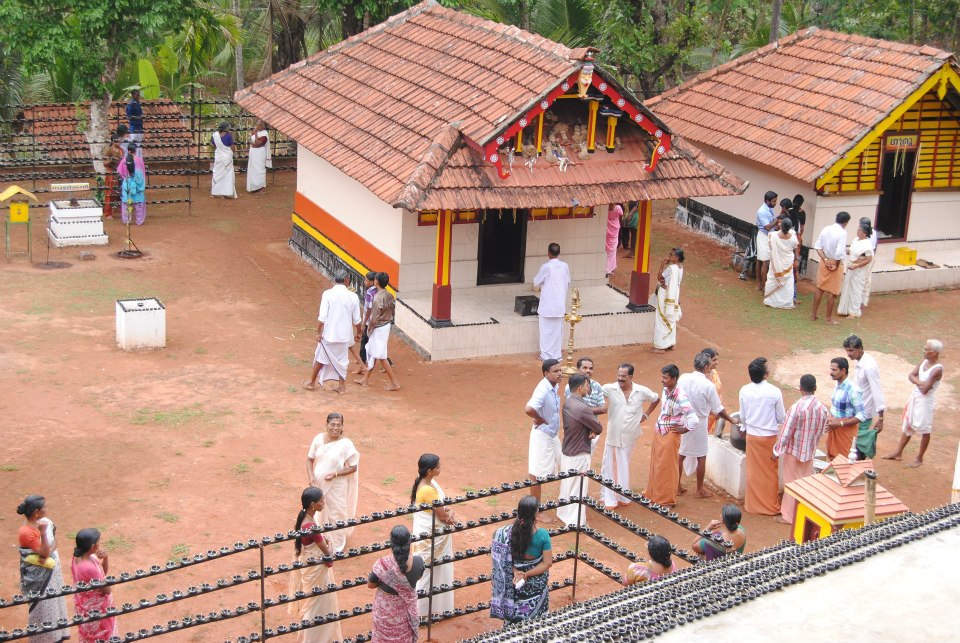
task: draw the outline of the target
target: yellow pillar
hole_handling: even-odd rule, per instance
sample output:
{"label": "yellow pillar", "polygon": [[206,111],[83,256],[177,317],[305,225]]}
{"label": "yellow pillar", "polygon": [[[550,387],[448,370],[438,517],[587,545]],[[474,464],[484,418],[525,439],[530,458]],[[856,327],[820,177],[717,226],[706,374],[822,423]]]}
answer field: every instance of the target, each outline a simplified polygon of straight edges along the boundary
{"label": "yellow pillar", "polygon": [[593,153],[595,150],[597,115],[599,108],[599,101],[589,100],[587,133],[587,146],[588,152]]}

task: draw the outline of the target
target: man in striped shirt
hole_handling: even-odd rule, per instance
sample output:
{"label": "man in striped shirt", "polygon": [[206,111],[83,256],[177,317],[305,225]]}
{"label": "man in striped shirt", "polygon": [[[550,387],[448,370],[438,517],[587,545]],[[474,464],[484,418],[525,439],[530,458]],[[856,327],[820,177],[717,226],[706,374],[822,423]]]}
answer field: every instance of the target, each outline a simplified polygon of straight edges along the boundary
{"label": "man in striped shirt", "polygon": [[[772,460],[782,458],[784,485],[796,480],[813,474],[813,460],[818,442],[826,430],[826,425],[829,418],[829,410],[815,398],[817,385],[815,377],[806,373],[800,380],[800,389],[802,396],[790,409],[778,440],[773,449]],[[786,493],[782,497],[780,516],[775,518],[776,522],[793,523],[797,501]]]}
{"label": "man in striped shirt", "polygon": [[686,395],[678,384],[679,368],[672,363],[661,368],[661,382],[663,386],[660,415],[656,423],[651,451],[648,482],[644,495],[655,503],[671,507],[675,505],[680,478],[678,464],[678,454],[682,435],[699,427],[700,420]]}

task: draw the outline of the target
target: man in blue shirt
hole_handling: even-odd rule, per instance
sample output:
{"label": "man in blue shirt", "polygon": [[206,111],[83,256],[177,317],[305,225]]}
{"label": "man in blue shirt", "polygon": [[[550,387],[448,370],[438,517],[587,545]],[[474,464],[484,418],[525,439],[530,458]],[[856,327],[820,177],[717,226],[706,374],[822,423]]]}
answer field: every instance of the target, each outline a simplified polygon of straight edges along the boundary
{"label": "man in blue shirt", "polygon": [[756,212],[756,224],[758,228],[756,243],[756,267],[757,289],[764,292],[770,258],[769,231],[776,227],[778,219],[774,211],[776,205],[778,194],[772,191],[767,191],[764,196],[764,202]]}
{"label": "man in blue shirt", "polygon": [[[560,427],[559,382],[562,376],[562,368],[558,360],[548,358],[542,362],[543,379],[539,382],[525,408],[525,414],[534,420],[529,441],[528,468],[531,478],[558,473],[561,453],[561,442],[558,436]],[[530,488],[530,493],[540,501],[541,493],[540,486],[536,485]],[[543,518],[542,522],[553,522]]]}
{"label": "man in blue shirt", "polygon": [[[836,357],[830,361],[830,376],[837,384],[831,399],[830,418],[827,423],[827,445],[828,456],[832,461],[836,456],[850,454],[860,424],[867,421],[861,392],[849,377],[849,363],[846,358]],[[854,458],[859,459],[857,452],[852,450]]]}
{"label": "man in blue shirt", "polygon": [[131,92],[130,99],[127,104],[125,109],[129,124],[130,140],[137,142],[139,148],[143,138],[143,112],[140,100],[140,91],[134,88]]}

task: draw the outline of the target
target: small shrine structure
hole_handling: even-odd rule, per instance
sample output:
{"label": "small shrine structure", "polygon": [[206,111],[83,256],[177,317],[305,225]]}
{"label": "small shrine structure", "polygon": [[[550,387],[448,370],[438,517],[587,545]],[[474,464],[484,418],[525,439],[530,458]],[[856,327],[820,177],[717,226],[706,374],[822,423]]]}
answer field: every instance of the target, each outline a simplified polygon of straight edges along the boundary
{"label": "small shrine structure", "polygon": [[[644,103],[659,117],[751,185],[741,195],[694,199],[677,213],[694,225],[744,246],[755,229],[755,215],[767,190],[777,191],[780,199],[803,195],[807,220],[803,244],[811,248],[822,228],[833,223],[838,211],[849,211],[853,223],[847,226],[849,240],[854,240],[858,219],[870,218],[881,240],[873,266],[872,290],[881,291],[960,285],[960,216],[960,100],[960,67],[954,54],[928,46],[906,44],[833,32],[810,27],[710,70]],[[917,252],[925,267],[895,263],[895,250],[905,245]],[[810,251],[807,274],[813,279],[818,267],[818,255]]]}
{"label": "small shrine structure", "polygon": [[[867,483],[865,475],[875,467],[870,459],[850,463],[845,456],[839,455],[822,472],[790,482],[785,487],[784,492],[798,501],[793,523],[794,528],[793,537],[798,544],[826,537],[839,530],[859,528],[864,525]],[[903,503],[881,485],[876,484],[875,499],[875,519],[879,520],[910,511]]]}
{"label": "small shrine structure", "polygon": [[[595,48],[573,49],[523,30],[454,11],[429,0],[237,93],[235,102],[299,144],[291,248],[325,271],[346,267],[357,277],[369,270],[388,272],[398,295],[396,327],[433,360],[535,351],[538,334],[536,319],[515,313],[516,297],[532,294],[531,283],[552,242],[557,242],[583,300],[583,318],[576,331],[578,348],[651,341],[653,320],[649,305],[652,200],[739,194],[745,187],[742,181],[683,140],[594,62]],[[639,202],[638,246],[628,295],[608,287],[604,245],[608,204]]]}

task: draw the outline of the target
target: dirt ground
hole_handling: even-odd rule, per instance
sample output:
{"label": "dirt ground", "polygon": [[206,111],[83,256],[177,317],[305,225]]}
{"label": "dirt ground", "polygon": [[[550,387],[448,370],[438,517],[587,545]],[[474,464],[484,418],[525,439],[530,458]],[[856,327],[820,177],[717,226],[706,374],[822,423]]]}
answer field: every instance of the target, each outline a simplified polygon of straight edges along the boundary
{"label": "dirt ground", "polygon": [[[191,214],[183,205],[154,206],[133,238],[147,256],[139,260],[117,260],[124,229],[117,220],[105,222],[111,246],[93,249],[95,261],[78,261],[78,249],[52,250],[51,259],[71,263],[66,269],[42,269],[45,250],[42,224],[35,225],[35,261],[0,262],[0,500],[0,541],[8,546],[0,572],[0,597],[18,593],[15,506],[25,494],[43,493],[59,530],[59,552],[66,563],[73,547],[68,536],[89,525],[101,529],[114,572],[129,571],[292,528],[306,481],[304,456],[327,413],[336,409],[346,416],[345,432],[361,450],[359,514],[408,503],[419,454],[432,450],[443,458],[442,484],[449,496],[525,477],[528,421],[521,410],[541,374],[531,354],[428,364],[394,338],[390,348],[403,390],[386,394],[377,375],[368,391],[351,384],[347,395],[305,391],[298,385],[309,373],[319,295],[330,283],[287,250],[295,179],[292,173],[280,173],[265,193],[233,201],[213,200],[197,189]],[[747,381],[745,364],[758,355],[768,356],[789,405],[798,397],[793,387],[802,372],[813,372],[829,395],[828,362],[849,332],[861,333],[870,352],[881,353],[890,418],[898,418],[909,391],[905,378],[929,335],[944,340],[946,370],[932,443],[924,466],[913,471],[898,463],[876,460],[881,483],[917,511],[948,501],[958,436],[951,350],[959,341],[960,290],[875,296],[863,318],[833,327],[807,322],[810,284],[802,285],[803,307],[793,311],[764,310],[757,293],[728,267],[731,250],[673,223],[669,202],[655,211],[653,267],[671,246],[684,245],[687,256],[678,347],[670,356],[652,355],[644,344],[591,350],[601,382],[612,381],[621,360],[637,365],[636,381],[656,389],[659,367],[672,360],[688,371],[695,353],[707,345],[720,350],[725,403],[736,408],[736,391]],[[116,348],[114,301],[125,297],[158,297],[166,306],[167,348],[130,354]],[[118,604],[256,568],[256,554],[249,553],[116,588]],[[120,619],[121,632],[192,614],[260,600],[256,582]],[[258,614],[170,636],[173,640],[220,640],[259,630]],[[788,538],[788,528],[766,517],[744,516],[750,551]],[[452,641],[497,625],[483,613],[434,627],[433,638]],[[624,510],[628,517],[687,548],[693,536],[637,507]],[[682,497],[676,511],[699,523],[718,516],[725,496],[704,500]],[[471,502],[458,511],[465,519],[513,509],[518,493]],[[616,589],[609,579],[581,566],[578,598]],[[634,487],[646,483],[650,430],[633,454]],[[633,551],[645,551],[643,542],[593,516],[590,523]],[[367,574],[373,556],[335,565],[338,580]],[[373,592],[362,587],[338,593],[341,610],[373,601]],[[356,529],[352,544],[385,539],[392,522]],[[489,600],[489,584],[457,592],[457,606]],[[490,528],[456,536],[457,550],[489,543]],[[490,571],[487,558],[457,563],[457,578]],[[26,622],[24,609],[0,609],[0,627],[13,628]],[[583,549],[619,569],[626,562],[589,540]],[[292,545],[267,547],[267,564],[290,562]],[[893,448],[899,436],[895,420],[880,437],[881,453]],[[369,630],[369,616],[345,621],[344,636]],[[268,627],[296,620],[278,607],[267,612]],[[629,260],[623,259],[613,284],[625,286]],[[271,577],[267,592],[286,592],[284,577]],[[572,562],[555,566],[554,579],[572,576]],[[568,603],[569,591],[554,593],[553,606]],[[573,547],[571,535],[556,539],[555,548]]]}

